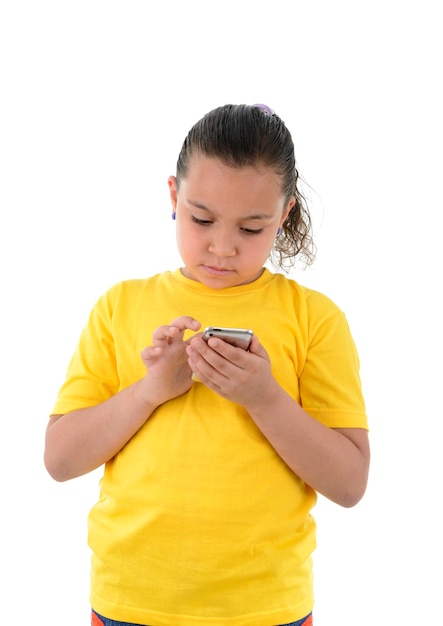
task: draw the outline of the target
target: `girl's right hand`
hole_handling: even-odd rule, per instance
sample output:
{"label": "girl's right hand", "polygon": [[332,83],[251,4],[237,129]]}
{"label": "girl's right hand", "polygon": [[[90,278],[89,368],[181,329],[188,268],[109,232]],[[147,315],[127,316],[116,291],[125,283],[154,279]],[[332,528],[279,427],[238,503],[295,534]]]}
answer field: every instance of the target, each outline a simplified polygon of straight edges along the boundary
{"label": "girl's right hand", "polygon": [[153,334],[152,345],[142,350],[142,358],[148,371],[144,377],[99,404],[62,414],[55,415],[50,419],[46,433],[45,452],[45,463],[48,471],[53,478],[59,481],[63,481],[88,473],[113,458],[144,424],[156,408],[161,404],[188,391],[192,384],[192,374],[187,359],[186,348],[188,344],[183,339],[185,330],[199,331],[201,324],[190,316],[182,316],[173,321],[169,326],[159,327]]}
{"label": "girl's right hand", "polygon": [[152,338],[152,345],[147,347],[142,351],[141,356],[147,370],[147,373],[144,380],[147,402],[158,406],[169,400],[186,393],[192,387],[192,372],[188,364],[186,349],[188,342],[183,340],[185,330],[199,331],[201,324],[191,316],[182,316],[172,321],[170,325],[161,326],[154,331]]}

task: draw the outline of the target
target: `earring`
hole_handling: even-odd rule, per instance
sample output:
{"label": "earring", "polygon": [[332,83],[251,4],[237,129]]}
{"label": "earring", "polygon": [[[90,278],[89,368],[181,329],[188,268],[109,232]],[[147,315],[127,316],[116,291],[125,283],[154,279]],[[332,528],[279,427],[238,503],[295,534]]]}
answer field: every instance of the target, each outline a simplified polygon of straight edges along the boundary
{"label": "earring", "polygon": [[277,231],[277,235],[278,237],[281,233],[281,228],[279,227]]}
{"label": "earring", "polygon": [[173,212],[171,216],[174,221],[176,218],[176,212]]}

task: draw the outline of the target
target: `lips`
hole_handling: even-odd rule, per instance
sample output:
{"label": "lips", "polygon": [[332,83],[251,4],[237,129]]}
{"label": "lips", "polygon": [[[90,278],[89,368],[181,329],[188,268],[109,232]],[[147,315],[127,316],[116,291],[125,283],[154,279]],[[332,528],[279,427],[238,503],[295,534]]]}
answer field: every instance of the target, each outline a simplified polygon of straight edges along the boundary
{"label": "lips", "polygon": [[223,276],[231,274],[234,271],[228,268],[213,266],[204,266],[205,270],[212,275]]}

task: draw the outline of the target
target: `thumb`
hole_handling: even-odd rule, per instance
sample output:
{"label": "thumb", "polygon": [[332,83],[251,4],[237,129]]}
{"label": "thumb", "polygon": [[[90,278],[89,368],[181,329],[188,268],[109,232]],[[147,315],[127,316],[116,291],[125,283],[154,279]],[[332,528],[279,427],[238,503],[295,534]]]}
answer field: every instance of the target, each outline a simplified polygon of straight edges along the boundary
{"label": "thumb", "polygon": [[249,352],[256,355],[269,361],[268,353],[267,352],[258,339],[259,338],[255,335],[254,335],[249,346]]}

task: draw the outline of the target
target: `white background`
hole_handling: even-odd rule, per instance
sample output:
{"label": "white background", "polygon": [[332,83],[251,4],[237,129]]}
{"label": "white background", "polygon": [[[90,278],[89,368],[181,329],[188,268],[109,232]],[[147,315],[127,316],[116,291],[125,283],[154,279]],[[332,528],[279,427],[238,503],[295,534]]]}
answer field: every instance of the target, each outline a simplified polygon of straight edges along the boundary
{"label": "white background", "polygon": [[96,496],[99,472],[61,485],[51,480],[42,466],[45,423],[86,316],[100,293],[121,279],[146,276],[178,265],[166,182],[189,127],[211,108],[230,102],[266,102],[285,120],[293,135],[301,174],[307,179],[319,254],[313,269],[293,273],[296,280],[325,292],[345,310],[358,347],[370,423],[373,460],[368,492],[360,505],[348,511],[321,499],[315,510],[319,531],[315,565],[317,626],[345,626],[443,624],[441,601],[442,522],[441,505],[441,291],[442,49],[438,2],[263,1],[67,2],[10,2],[0,4],[0,192],[2,444],[1,461],[1,623],[79,626],[88,623],[89,552],[86,546],[86,515]]}

